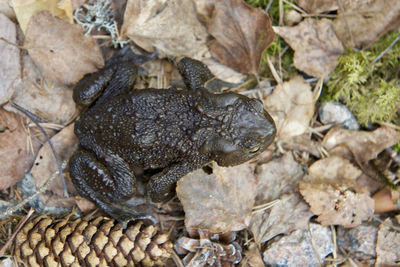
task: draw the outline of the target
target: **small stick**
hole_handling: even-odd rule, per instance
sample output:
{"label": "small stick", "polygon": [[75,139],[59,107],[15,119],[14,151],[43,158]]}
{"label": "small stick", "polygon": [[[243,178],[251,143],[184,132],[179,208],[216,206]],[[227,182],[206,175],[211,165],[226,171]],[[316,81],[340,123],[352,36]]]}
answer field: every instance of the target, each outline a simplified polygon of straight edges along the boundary
{"label": "small stick", "polygon": [[64,197],[68,198],[69,196],[67,190],[65,179],[63,174],[63,170],[61,166],[61,163],[56,153],[54,146],[46,132],[37,121],[35,118],[35,115],[26,110],[17,104],[16,103],[12,103],[13,106],[20,111],[25,115],[33,122],[34,122],[41,132],[42,132],[46,139],[49,143],[51,149],[54,156],[55,157],[58,168],[60,174],[64,189]]}
{"label": "small stick", "polygon": [[397,36],[395,40],[382,52],[379,56],[374,59],[373,63],[375,63],[383,57],[396,43],[397,42],[400,40],[400,36]]}
{"label": "small stick", "polygon": [[34,209],[31,208],[28,213],[22,221],[20,221],[14,232],[11,237],[10,237],[6,243],[0,250],[0,256],[3,256],[5,252],[10,245],[13,241],[15,238],[15,237],[17,234],[34,212]]}

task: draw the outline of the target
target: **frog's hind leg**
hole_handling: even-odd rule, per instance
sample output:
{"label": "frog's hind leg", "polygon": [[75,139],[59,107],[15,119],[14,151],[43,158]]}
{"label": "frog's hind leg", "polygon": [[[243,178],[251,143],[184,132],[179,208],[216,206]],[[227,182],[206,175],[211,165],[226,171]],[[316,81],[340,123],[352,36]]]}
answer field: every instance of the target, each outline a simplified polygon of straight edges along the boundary
{"label": "frog's hind leg", "polygon": [[[118,163],[115,161],[112,162],[113,168],[100,162],[90,153],[79,149],[70,159],[70,176],[79,194],[93,201],[94,203],[108,214],[121,222],[126,222],[130,219],[135,218],[148,219],[154,222],[152,216],[138,211],[131,207],[128,209],[124,203],[132,203],[132,197],[135,192],[135,177],[124,166],[123,162]],[[114,169],[119,169],[118,173]],[[134,207],[135,204],[130,205]]]}
{"label": "frog's hind leg", "polygon": [[108,66],[108,65],[102,69],[96,72],[85,75],[76,85],[73,91],[73,98],[76,103],[83,106],[95,106],[100,104],[111,98],[123,93],[132,88],[138,75],[138,71],[136,65],[132,62],[125,61],[123,62],[117,62]]}

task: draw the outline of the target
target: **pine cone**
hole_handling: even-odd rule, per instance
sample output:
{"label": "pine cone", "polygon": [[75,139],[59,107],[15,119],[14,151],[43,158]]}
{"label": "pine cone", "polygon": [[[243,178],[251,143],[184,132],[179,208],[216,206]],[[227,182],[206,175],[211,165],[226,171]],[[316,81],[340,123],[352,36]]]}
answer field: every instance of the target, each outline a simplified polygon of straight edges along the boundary
{"label": "pine cone", "polygon": [[121,224],[112,219],[104,217],[98,217],[88,220],[84,220],[80,218],[74,220],[64,219],[56,220],[47,216],[39,216],[29,221],[16,236],[14,247],[14,253],[18,260],[30,266],[147,266],[164,265],[166,260],[171,256],[172,244],[168,239],[168,235],[159,233],[154,226],[146,226],[140,221],[129,223],[126,229],[123,229]]}
{"label": "pine cone", "polygon": [[175,246],[175,251],[181,256],[185,255],[182,261],[183,261],[184,265],[197,266],[233,266],[239,263],[242,258],[242,248],[235,240],[237,235],[233,232],[218,234],[212,233],[206,230],[194,229],[190,229],[189,234],[192,238],[183,236],[176,241]]}

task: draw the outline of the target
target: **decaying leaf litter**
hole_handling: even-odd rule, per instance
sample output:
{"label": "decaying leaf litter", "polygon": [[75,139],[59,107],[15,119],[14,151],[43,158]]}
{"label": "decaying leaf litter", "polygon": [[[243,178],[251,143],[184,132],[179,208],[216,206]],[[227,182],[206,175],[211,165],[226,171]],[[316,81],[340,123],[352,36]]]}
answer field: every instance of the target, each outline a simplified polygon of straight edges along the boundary
{"label": "decaying leaf litter", "polygon": [[[168,231],[181,261],[185,264],[213,265],[219,262],[229,267],[234,264],[256,266],[261,264],[312,265],[325,263],[341,264],[394,265],[400,262],[398,190],[394,188],[400,173],[398,152],[400,148],[399,109],[399,41],[400,9],[395,0],[372,1],[301,0],[297,1],[247,1],[264,9],[254,8],[238,0],[210,1],[139,1],[93,1],[82,7],[88,16],[95,7],[107,13],[86,36],[82,25],[72,24],[74,13],[86,1],[40,1],[2,0],[0,4],[0,51],[2,55],[0,93],[2,108],[0,115],[0,154],[1,160],[0,185],[4,210],[38,190],[57,169],[54,157],[39,130],[11,106],[12,101],[38,116],[52,140],[61,159],[66,162],[77,145],[72,123],[79,113],[72,99],[72,86],[85,74],[100,69],[113,52],[110,34],[116,30],[118,40],[131,40],[130,45],[143,53],[158,52],[158,58],[141,65],[148,73],[137,86],[163,88],[179,83],[176,68],[167,59],[184,56],[196,58],[206,63],[218,78],[238,85],[233,90],[262,99],[266,108],[274,118],[278,131],[274,145],[255,160],[232,168],[221,168],[214,164],[183,177],[177,184],[177,198],[156,208],[163,230]],[[374,84],[390,85],[387,90],[392,96],[376,96],[377,101],[393,106],[385,121],[360,122],[361,130],[347,130],[340,117],[321,123],[322,102],[336,100],[348,105],[357,119],[359,113],[348,97],[337,98],[326,94],[332,79],[340,79],[342,63],[352,66],[349,79],[354,79],[356,86],[352,93],[368,93],[366,81],[382,80],[379,68],[386,67],[387,79]],[[74,206],[87,213],[94,205],[78,196],[67,178],[69,197],[65,198],[61,181],[57,178],[46,191],[29,204],[38,212],[78,213]],[[11,236],[16,220],[2,218],[2,245]],[[372,58],[371,69],[363,70],[365,54]],[[389,34],[395,36],[375,48]],[[355,53],[351,60],[343,61],[349,53]],[[393,211],[380,215],[377,211]],[[235,257],[222,256],[228,252]],[[3,256],[2,261],[12,259]]]}

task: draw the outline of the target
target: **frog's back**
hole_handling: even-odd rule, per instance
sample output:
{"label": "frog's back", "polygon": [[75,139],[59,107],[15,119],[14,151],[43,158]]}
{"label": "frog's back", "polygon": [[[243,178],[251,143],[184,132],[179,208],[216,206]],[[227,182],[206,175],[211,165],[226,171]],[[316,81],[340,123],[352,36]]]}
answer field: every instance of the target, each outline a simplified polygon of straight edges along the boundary
{"label": "frog's back", "polygon": [[175,161],[179,161],[186,154],[191,151],[195,151],[190,135],[195,131],[196,122],[200,121],[200,115],[193,107],[201,100],[198,95],[186,90],[182,91],[174,89],[145,89],[141,90],[131,90],[89,110],[79,121],[76,126],[76,133],[80,139],[83,146],[91,150],[96,150],[92,146],[97,144],[108,149],[112,153],[119,155],[124,155],[124,159],[131,164],[144,167],[161,168]]}

